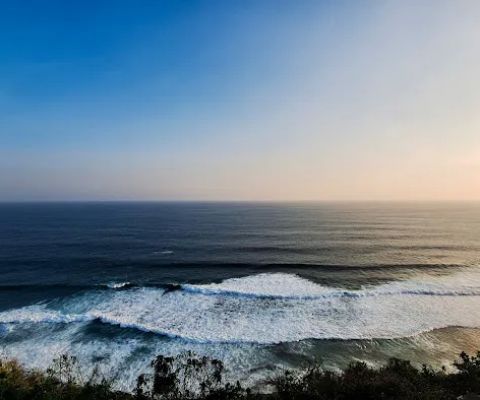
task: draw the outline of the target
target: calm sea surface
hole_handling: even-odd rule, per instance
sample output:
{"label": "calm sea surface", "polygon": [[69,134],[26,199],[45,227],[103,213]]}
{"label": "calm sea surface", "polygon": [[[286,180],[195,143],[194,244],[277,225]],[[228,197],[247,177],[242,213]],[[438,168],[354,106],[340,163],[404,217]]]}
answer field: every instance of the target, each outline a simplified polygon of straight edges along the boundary
{"label": "calm sea surface", "polygon": [[115,376],[119,387],[128,389],[157,354],[177,354],[187,350],[224,360],[230,376],[256,384],[286,367],[296,367],[320,360],[328,368],[341,368],[354,358],[377,364],[392,355],[438,366],[450,362],[460,350],[480,350],[480,203],[421,204],[407,203],[315,203],[283,204],[253,203],[48,203],[44,204],[0,204],[0,354],[45,369],[54,357],[66,352],[77,356],[86,371],[95,361],[107,375]]}

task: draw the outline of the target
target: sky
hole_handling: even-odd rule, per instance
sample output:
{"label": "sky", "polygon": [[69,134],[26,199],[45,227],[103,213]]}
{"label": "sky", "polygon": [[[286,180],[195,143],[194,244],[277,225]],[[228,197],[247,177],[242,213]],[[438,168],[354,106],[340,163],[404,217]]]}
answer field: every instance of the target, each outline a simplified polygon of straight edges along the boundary
{"label": "sky", "polygon": [[0,1],[0,201],[123,200],[290,200],[480,200],[480,2],[473,0],[297,1],[272,0],[138,1]]}

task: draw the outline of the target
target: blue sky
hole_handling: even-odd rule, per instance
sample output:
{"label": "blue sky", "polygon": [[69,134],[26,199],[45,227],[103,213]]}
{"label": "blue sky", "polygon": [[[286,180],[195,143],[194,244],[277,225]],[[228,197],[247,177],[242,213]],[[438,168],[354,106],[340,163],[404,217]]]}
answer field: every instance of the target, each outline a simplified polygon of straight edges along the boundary
{"label": "blue sky", "polygon": [[477,71],[480,65],[480,5],[474,1],[256,1],[76,1],[1,1],[0,46],[0,200],[325,200],[480,199],[480,81]]}

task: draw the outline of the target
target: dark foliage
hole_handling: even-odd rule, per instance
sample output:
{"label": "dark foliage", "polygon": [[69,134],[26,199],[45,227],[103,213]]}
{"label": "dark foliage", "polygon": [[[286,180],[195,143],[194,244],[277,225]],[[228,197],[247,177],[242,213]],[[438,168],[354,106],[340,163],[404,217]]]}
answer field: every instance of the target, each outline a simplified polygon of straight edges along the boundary
{"label": "dark foliage", "polygon": [[153,370],[153,374],[149,376],[142,375],[137,379],[136,395],[137,399],[169,399],[173,400],[182,399],[238,399],[247,397],[248,391],[243,389],[238,381],[235,385],[228,383],[223,384],[222,379],[222,375],[224,368],[222,361],[214,359],[210,359],[206,357],[198,358],[190,351],[179,356],[173,357],[158,356],[152,363]]}
{"label": "dark foliage", "polygon": [[324,371],[318,366],[299,372],[288,371],[281,377],[275,379],[274,383],[277,390],[276,396],[280,399],[303,400],[311,399],[326,400],[375,400],[379,399],[404,400],[441,400],[456,399],[461,395],[468,393],[480,393],[480,352],[475,356],[469,356],[465,353],[460,354],[460,360],[453,363],[459,373],[447,374],[444,368],[440,371],[435,371],[424,365],[422,369],[414,368],[409,361],[392,358],[384,367],[377,369],[372,368],[361,362],[352,363],[340,374]]}
{"label": "dark foliage", "polygon": [[28,371],[22,368],[14,361],[0,361],[0,400],[124,400],[131,399],[130,395],[112,390],[111,383],[106,380],[101,378],[95,373],[81,384],[80,382],[79,369],[75,358],[64,355],[57,359],[45,374],[34,371]]}
{"label": "dark foliage", "polygon": [[361,362],[351,363],[341,374],[323,370],[319,365],[300,371],[288,371],[273,380],[274,393],[266,395],[256,394],[242,387],[239,383],[233,384],[223,381],[224,366],[221,361],[197,357],[190,352],[174,357],[158,356],[152,363],[152,373],[138,376],[136,391],[131,394],[112,390],[112,382],[102,377],[96,369],[87,379],[83,377],[76,359],[65,355],[56,360],[46,373],[25,370],[14,361],[0,361],[0,400],[225,400],[360,400],[453,400],[467,393],[480,393],[480,352],[472,357],[463,352],[454,364],[458,372],[449,375],[444,369],[436,371],[426,366],[420,369],[416,368],[408,361],[393,358],[384,366],[378,369],[372,368]]}

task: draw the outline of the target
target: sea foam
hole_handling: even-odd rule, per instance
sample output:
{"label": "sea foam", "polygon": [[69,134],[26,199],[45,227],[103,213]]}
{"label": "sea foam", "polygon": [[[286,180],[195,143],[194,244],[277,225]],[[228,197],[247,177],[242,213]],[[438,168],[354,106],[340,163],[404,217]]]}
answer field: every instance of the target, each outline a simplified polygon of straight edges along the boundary
{"label": "sea foam", "polygon": [[215,283],[200,285],[185,284],[181,287],[189,292],[207,295],[239,296],[259,298],[302,300],[326,299],[332,297],[363,297],[367,296],[406,295],[462,296],[480,296],[480,286],[464,283],[454,286],[442,280],[433,278],[420,280],[393,282],[374,287],[365,287],[360,290],[350,290],[320,285],[293,274],[279,273],[265,273],[246,277],[228,279],[220,283]]}
{"label": "sea foam", "polygon": [[303,340],[308,338],[333,339],[399,338],[438,328],[450,326],[480,327],[480,281],[477,274],[400,281],[354,290],[322,286],[293,274],[273,273],[228,279],[220,283],[200,285],[182,285],[182,290],[167,292],[159,288],[135,288],[119,291],[92,291],[70,297],[59,303],[36,305],[11,310],[0,313],[0,323],[7,324],[37,323],[72,324],[97,320],[122,327],[131,328],[198,343],[256,343],[265,344]]}

